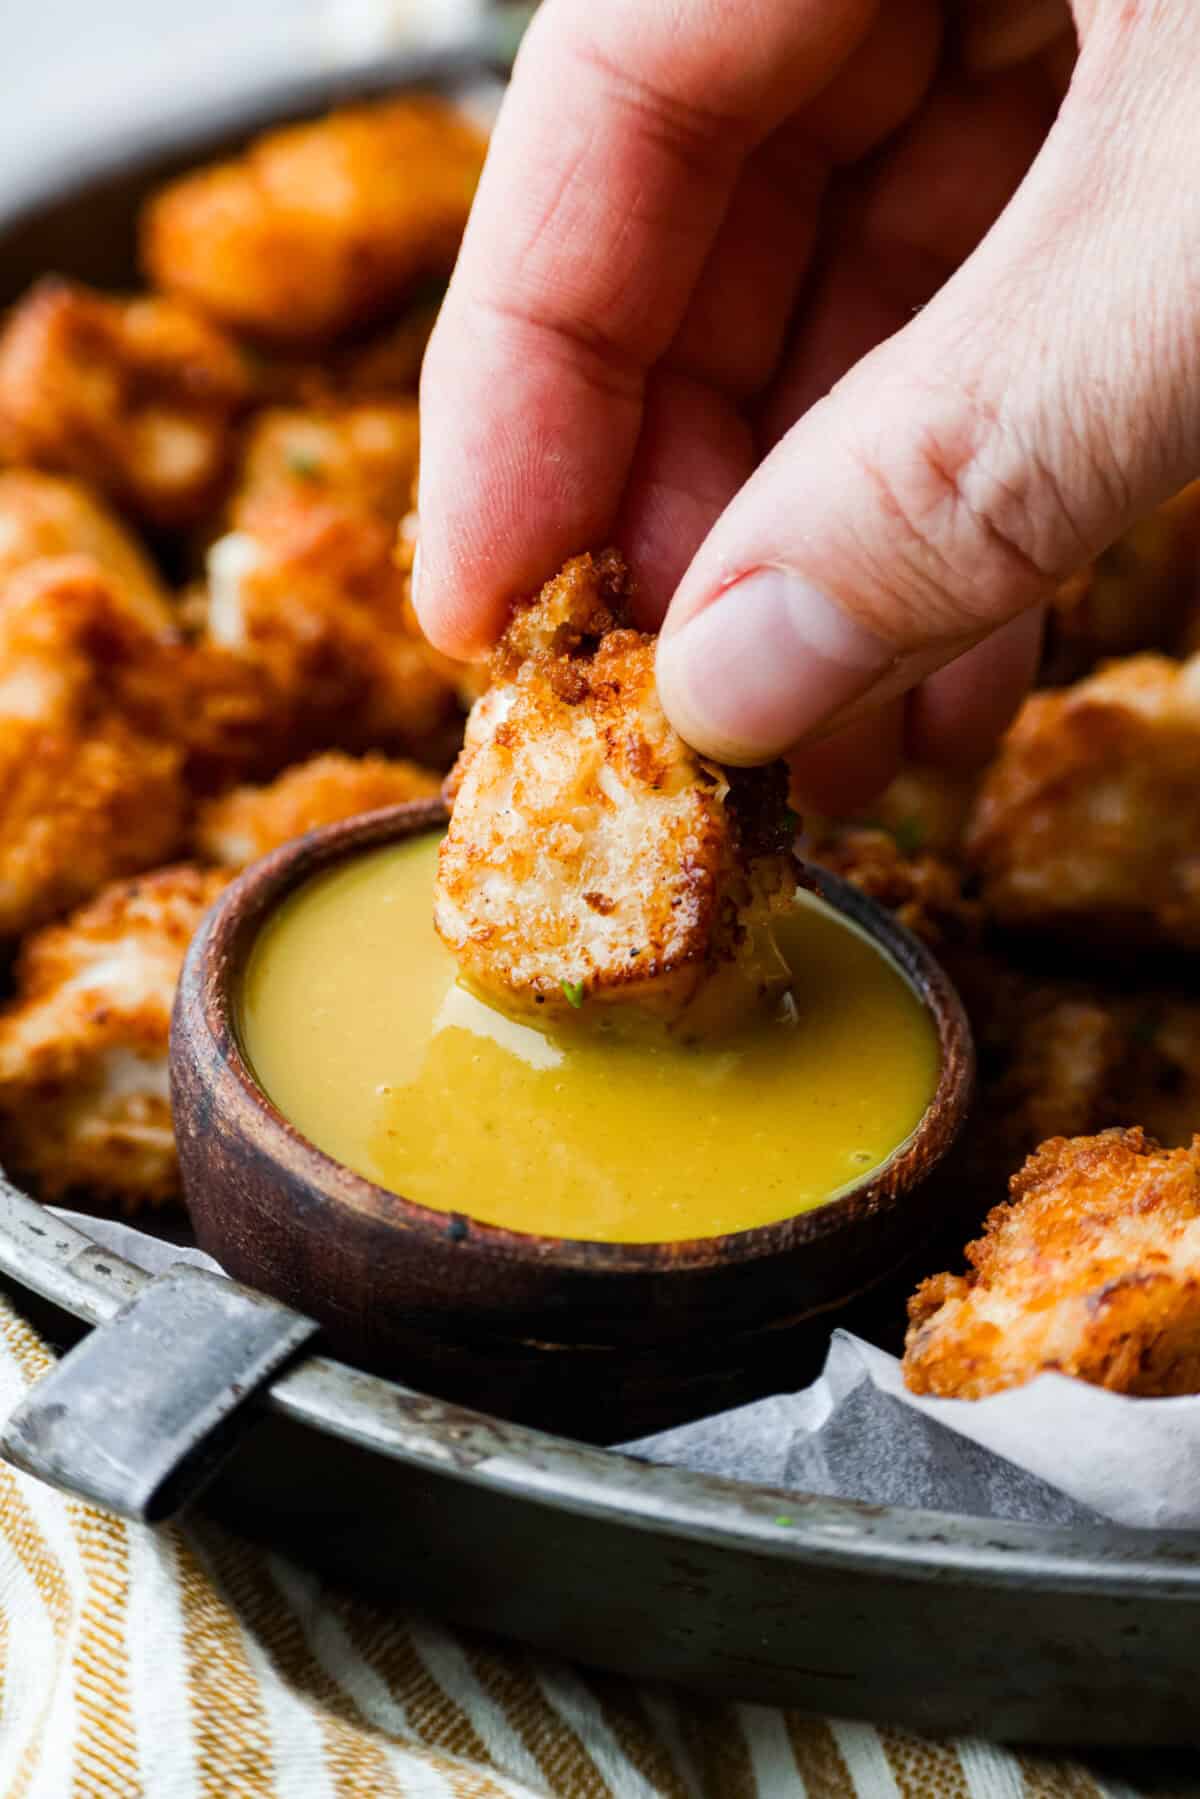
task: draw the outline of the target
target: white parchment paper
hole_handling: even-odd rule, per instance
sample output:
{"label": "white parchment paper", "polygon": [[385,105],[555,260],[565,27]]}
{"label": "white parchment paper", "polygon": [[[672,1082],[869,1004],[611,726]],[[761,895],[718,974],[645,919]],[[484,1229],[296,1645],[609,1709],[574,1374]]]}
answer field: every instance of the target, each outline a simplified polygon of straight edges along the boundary
{"label": "white parchment paper", "polygon": [[[906,1391],[897,1359],[845,1331],[834,1331],[822,1376],[799,1393],[775,1396],[630,1444],[629,1451],[648,1460],[761,1484],[888,1504],[1044,1523],[1110,1520],[1136,1528],[1200,1528],[1200,1398],[1131,1399],[1057,1375],[1043,1375],[1026,1387],[974,1402],[919,1398]],[[125,1224],[62,1213],[69,1223],[154,1274],[181,1260],[221,1272],[203,1252],[166,1243]]]}
{"label": "white parchment paper", "polygon": [[767,1399],[642,1441],[631,1447],[651,1460],[812,1492],[997,1517],[1060,1523],[1103,1517],[1131,1527],[1200,1529],[1200,1398],[1138,1399],[1111,1393],[1059,1375],[1044,1375],[1022,1388],[974,1402],[917,1398],[904,1388],[898,1360],[847,1332],[836,1331],[822,1376],[801,1393]]}

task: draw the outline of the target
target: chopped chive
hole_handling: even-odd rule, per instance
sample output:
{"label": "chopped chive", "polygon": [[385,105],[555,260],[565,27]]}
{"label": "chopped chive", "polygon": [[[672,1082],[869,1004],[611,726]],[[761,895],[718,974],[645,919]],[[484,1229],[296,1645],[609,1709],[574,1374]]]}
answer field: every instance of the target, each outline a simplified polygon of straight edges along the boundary
{"label": "chopped chive", "polygon": [[1130,1033],[1135,1043],[1142,1046],[1152,1046],[1156,1040],[1162,1020],[1161,1010],[1157,1005],[1151,1004],[1146,1006],[1132,1022]]}
{"label": "chopped chive", "polygon": [[286,458],[288,468],[291,473],[303,479],[313,479],[320,474],[321,466],[318,458],[309,450],[297,446],[288,450]]}
{"label": "chopped chive", "polygon": [[580,981],[574,983],[564,979],[561,983],[563,993],[573,1008],[581,1010],[584,1000],[584,983]]}
{"label": "chopped chive", "polygon": [[787,1527],[794,1525],[794,1520],[792,1516],[784,1514],[776,1517],[773,1522],[778,1526]]}
{"label": "chopped chive", "polygon": [[915,817],[909,817],[899,821],[892,829],[891,833],[902,854],[910,856],[918,852],[924,843],[925,832],[921,821]]}

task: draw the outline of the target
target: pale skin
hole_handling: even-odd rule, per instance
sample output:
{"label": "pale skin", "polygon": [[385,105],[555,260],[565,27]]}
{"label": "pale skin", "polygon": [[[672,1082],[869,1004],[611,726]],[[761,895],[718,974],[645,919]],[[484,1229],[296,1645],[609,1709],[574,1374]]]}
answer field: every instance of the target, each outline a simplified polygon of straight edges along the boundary
{"label": "pale skin", "polygon": [[497,635],[513,596],[531,591],[578,549],[615,540],[639,575],[647,624],[660,624],[659,693],[675,725],[702,751],[741,764],[791,754],[801,797],[827,811],[865,801],[905,753],[958,766],[983,757],[1033,675],[1045,593],[1200,470],[1200,6],[1184,0],[834,0],[545,0],[520,57],[423,377],[418,613],[433,642],[451,654],[480,655]]}

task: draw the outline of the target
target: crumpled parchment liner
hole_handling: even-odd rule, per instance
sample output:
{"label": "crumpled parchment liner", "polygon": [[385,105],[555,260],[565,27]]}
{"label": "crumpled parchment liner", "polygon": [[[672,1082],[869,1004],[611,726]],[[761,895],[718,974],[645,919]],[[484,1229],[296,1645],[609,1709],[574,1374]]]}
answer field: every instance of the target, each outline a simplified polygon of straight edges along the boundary
{"label": "crumpled parchment liner", "polygon": [[[1131,1399],[1051,1373],[1024,1387],[975,1402],[920,1398],[906,1391],[897,1359],[843,1330],[834,1331],[823,1373],[811,1386],[794,1394],[770,1397],[628,1445],[628,1451],[645,1459],[759,1484],[886,1504],[1049,1524],[1108,1520],[1143,1528],[1200,1528],[1200,1398]],[[199,1250],[177,1248],[125,1224],[62,1213],[66,1220],[112,1250],[156,1274],[178,1259],[217,1269]]]}

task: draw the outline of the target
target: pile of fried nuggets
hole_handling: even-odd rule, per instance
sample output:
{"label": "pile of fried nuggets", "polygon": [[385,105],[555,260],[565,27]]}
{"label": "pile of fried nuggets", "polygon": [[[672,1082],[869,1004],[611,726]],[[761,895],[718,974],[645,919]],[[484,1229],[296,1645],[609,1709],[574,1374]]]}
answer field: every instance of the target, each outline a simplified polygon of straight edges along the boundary
{"label": "pile of fried nuggets", "polygon": [[[186,176],[152,198],[141,221],[146,293],[115,297],[47,276],[0,327],[0,936],[12,952],[10,995],[0,1012],[0,1162],[43,1197],[135,1211],[179,1197],[165,1069],[170,1007],[184,952],[202,914],[239,867],[313,826],[438,791],[486,677],[436,655],[419,635],[408,594],[418,442],[415,388],[424,344],[467,214],[485,148],[473,127],[439,101],[409,99],[363,106],[269,135],[236,160]],[[1052,607],[1043,678],[988,768],[971,778],[907,768],[867,819],[808,822],[806,849],[879,899],[941,954],[965,996],[981,1052],[981,1092],[962,1175],[987,1222],[962,1274],[927,1279],[913,1299],[905,1372],[916,1391],[978,1398],[1052,1368],[1134,1394],[1200,1390],[1200,912],[1200,498],[1189,489],[1070,582]],[[629,634],[610,647],[599,633],[589,665],[589,729],[608,730],[603,672],[621,652],[644,729],[678,787],[674,831],[712,824],[711,775],[670,745],[652,693],[652,655]],[[603,557],[583,560],[560,595],[620,588],[624,572]],[[486,816],[488,774],[470,739],[455,780]],[[634,807],[606,826],[614,871],[639,824]],[[496,665],[505,706],[525,704],[522,672]],[[450,883],[444,934],[473,928]],[[655,894],[640,896],[647,941],[656,941]],[[602,921],[606,895],[581,896]]]}

